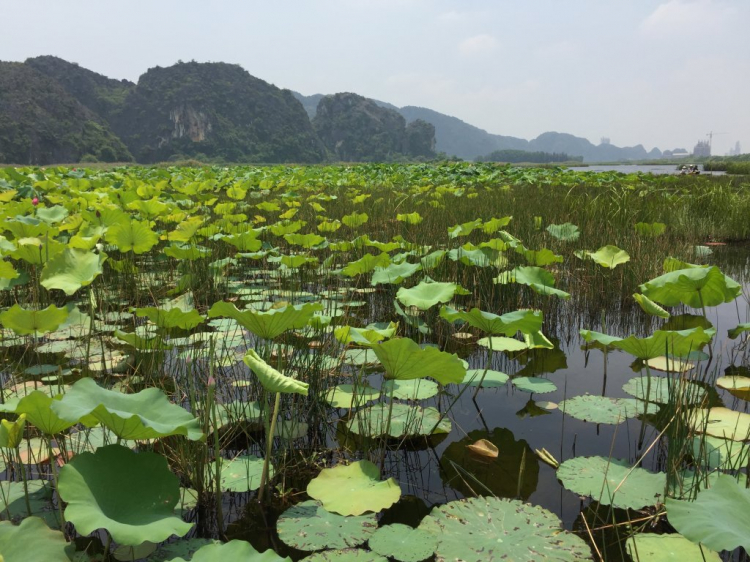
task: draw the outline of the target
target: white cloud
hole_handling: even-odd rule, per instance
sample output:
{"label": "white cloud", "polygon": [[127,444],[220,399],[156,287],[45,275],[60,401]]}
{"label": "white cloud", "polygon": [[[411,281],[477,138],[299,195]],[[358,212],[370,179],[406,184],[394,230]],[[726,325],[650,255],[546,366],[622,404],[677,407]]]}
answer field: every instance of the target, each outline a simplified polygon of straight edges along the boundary
{"label": "white cloud", "polygon": [[464,55],[469,56],[488,53],[493,51],[497,48],[498,44],[497,40],[493,36],[486,34],[480,34],[467,38],[459,44],[459,51]]}
{"label": "white cloud", "polygon": [[641,24],[641,30],[650,34],[662,34],[666,32],[672,32],[698,34],[708,31],[712,31],[727,21],[732,16],[733,8],[718,0],[671,0],[658,6]]}

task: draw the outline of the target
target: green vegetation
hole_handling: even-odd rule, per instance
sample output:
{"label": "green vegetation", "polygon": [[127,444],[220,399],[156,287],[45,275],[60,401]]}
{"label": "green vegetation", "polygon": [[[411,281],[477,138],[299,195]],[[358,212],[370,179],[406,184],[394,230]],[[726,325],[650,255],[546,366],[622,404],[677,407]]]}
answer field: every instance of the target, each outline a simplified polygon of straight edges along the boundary
{"label": "green vegetation", "polygon": [[571,156],[565,153],[532,152],[521,150],[498,150],[476,159],[480,162],[524,163],[534,163],[539,164],[550,163],[583,162],[583,156]]}

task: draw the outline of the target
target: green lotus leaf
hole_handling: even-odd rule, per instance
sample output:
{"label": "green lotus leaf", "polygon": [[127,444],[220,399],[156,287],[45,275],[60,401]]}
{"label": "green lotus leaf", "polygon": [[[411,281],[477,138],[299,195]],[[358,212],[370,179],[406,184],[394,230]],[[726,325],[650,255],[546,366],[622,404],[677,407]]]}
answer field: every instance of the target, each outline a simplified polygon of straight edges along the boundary
{"label": "green lotus leaf", "polygon": [[27,562],[32,560],[36,562],[59,562],[69,560],[66,551],[68,544],[62,532],[51,530],[42,519],[35,517],[28,517],[22,521],[20,525],[16,526],[7,521],[0,522],[0,556],[4,562]]}
{"label": "green lotus leaf", "polygon": [[149,334],[143,337],[136,333],[127,333],[120,330],[115,330],[114,334],[116,338],[138,350],[145,351],[167,350],[172,349],[171,345],[164,341],[163,337]]}
{"label": "green lotus leaf", "polygon": [[[270,549],[260,553],[248,542],[234,539],[226,543],[221,543],[217,542],[203,546],[186,559],[181,557],[166,559],[172,562],[222,562],[233,561],[254,562],[291,562],[291,558],[287,557],[283,558]],[[157,557],[156,561],[162,560]]]}
{"label": "green lotus leaf", "polygon": [[528,264],[531,266],[543,267],[555,263],[562,263],[564,258],[560,255],[555,254],[554,252],[546,248],[543,248],[539,250],[530,250],[521,245],[515,247],[515,252],[522,255]]}
{"label": "green lotus leaf", "polygon": [[503,372],[491,370],[487,370],[485,375],[485,369],[472,369],[467,371],[463,383],[473,387],[481,385],[482,388],[493,388],[505,386],[510,377]]}
{"label": "green lotus leaf", "polygon": [[384,367],[386,372],[385,376],[390,379],[405,380],[423,378],[428,376],[433,378],[443,385],[453,383],[462,383],[466,370],[462,362],[456,355],[441,351],[433,347],[422,348],[412,340],[407,338],[398,338],[379,344],[373,344],[372,349]]}
{"label": "green lotus leaf", "polygon": [[626,461],[594,456],[592,457],[579,457],[563,462],[557,470],[557,477],[567,489],[583,496],[589,496],[603,504],[625,509],[639,509],[661,503],[666,486],[666,473],[652,473],[642,468],[631,468]]}
{"label": "green lotus leaf", "polygon": [[189,561],[196,552],[203,547],[210,544],[221,544],[219,540],[199,538],[191,538],[161,545],[157,551],[146,558],[146,562],[176,562],[180,560]]}
{"label": "green lotus leaf", "polygon": [[[52,504],[53,492],[52,484],[48,481],[34,480],[28,480],[25,487],[22,482],[3,481],[0,485],[0,509],[4,517],[8,517],[12,521],[16,522],[31,515],[41,518],[50,528],[60,528],[59,514]],[[24,457],[27,462],[33,462],[41,457],[39,455],[29,457]],[[42,447],[46,448],[46,444],[41,443]],[[28,507],[27,504],[27,489],[28,491]],[[0,548],[0,555],[4,554]],[[23,448],[21,451],[23,457]],[[28,508],[30,507],[30,514]]]}
{"label": "green lotus leaf", "polygon": [[476,248],[470,248],[462,247],[462,248],[450,250],[446,255],[453,261],[457,261],[463,263],[464,265],[484,268],[492,266],[498,268],[506,266],[508,262],[507,258],[499,253],[498,251],[488,247]]}
{"label": "green lotus leaf", "polygon": [[26,415],[21,414],[17,420],[13,421],[4,419],[0,421],[0,447],[12,449],[16,448],[22,443],[24,436],[24,430],[26,423]]}
{"label": "green lotus leaf", "polygon": [[704,433],[712,436],[735,441],[750,441],[750,414],[742,412],[738,412],[724,407],[715,407],[708,409],[696,409],[690,417],[689,423],[697,433]]}
{"label": "green lotus leaf", "polygon": [[[44,434],[49,435],[54,435],[60,433],[78,422],[78,420],[74,421],[63,420],[50,408],[55,399],[49,396],[46,392],[38,391],[34,391],[19,400],[15,407],[14,412],[19,415],[25,415],[27,420]],[[91,425],[96,424],[96,420],[89,417],[85,420]],[[58,396],[58,401],[62,396]]]}
{"label": "green lotus leaf", "polygon": [[359,516],[344,516],[328,512],[317,501],[305,501],[286,510],[279,518],[277,522],[277,530],[280,540],[288,545],[303,551],[310,551],[330,548],[337,549],[360,546],[377,530],[377,522],[376,513]]}
{"label": "green lotus leaf", "polygon": [[89,378],[82,378],[74,384],[61,400],[54,400],[50,407],[54,413],[63,420],[76,423],[91,415],[122,439],[142,440],[163,437],[170,435],[183,435],[192,440],[199,440],[204,437],[198,420],[181,407],[171,403],[160,389],[148,388],[134,394],[127,394],[102,388]]}
{"label": "green lotus leaf", "polygon": [[525,334],[541,331],[542,315],[541,311],[523,310],[511,312],[500,316],[474,308],[468,312],[456,310],[447,306],[442,306],[439,315],[450,322],[463,321],[487,334],[513,336],[519,331]]}
{"label": "green lotus leaf", "polygon": [[638,358],[646,360],[661,356],[668,355],[674,357],[683,357],[692,352],[697,351],[710,341],[714,334],[714,330],[705,331],[700,326],[692,329],[679,331],[669,331],[657,330],[651,336],[644,338],[633,336],[614,342],[611,345],[628,353]]}
{"label": "green lotus leaf", "polygon": [[653,301],[665,306],[675,306],[683,304],[696,308],[701,308],[705,306],[715,306],[732,301],[742,293],[742,286],[723,274],[718,267],[695,267],[675,270],[647,282],[639,286],[640,292]]}
{"label": "green lotus leaf", "polygon": [[41,284],[47,289],[59,289],[63,291],[69,296],[73,295],[81,287],[90,285],[103,271],[102,265],[107,258],[105,253],[97,254],[81,250],[71,249],[67,249],[45,263],[41,276]]}
{"label": "green lotus leaf", "polygon": [[368,542],[369,547],[375,552],[381,555],[390,557],[401,562],[419,562],[431,557],[437,547],[437,537],[421,529],[397,523],[380,527]]}
{"label": "green lotus leaf", "polygon": [[612,398],[599,396],[585,395],[571,398],[559,403],[559,409],[570,416],[583,421],[598,424],[619,424],[630,418],[636,417],[645,413],[653,414],[658,412],[658,407],[650,403],[646,409],[646,403],[634,399],[624,398]]}
{"label": "green lotus leaf", "polygon": [[0,279],[11,280],[15,279],[19,277],[20,273],[14,268],[12,263],[7,261],[0,261]]}
{"label": "green lotus leaf", "polygon": [[331,233],[335,232],[340,229],[342,224],[339,220],[335,220],[331,221],[325,220],[318,224],[317,228],[320,232]]}
{"label": "green lotus leaf", "polygon": [[531,377],[524,376],[511,379],[512,384],[520,391],[532,393],[548,393],[556,391],[557,389],[556,385],[552,382],[546,379],[538,377]]}
{"label": "green lotus leaf", "polygon": [[448,233],[450,238],[453,239],[459,237],[467,236],[476,229],[482,226],[482,219],[476,219],[476,220],[453,226],[448,228]]}
{"label": "green lotus leaf", "polygon": [[157,217],[164,214],[169,210],[169,206],[155,198],[144,200],[136,200],[131,202],[126,205],[127,209],[135,211],[148,220],[152,220]]}
{"label": "green lotus leaf", "polygon": [[38,208],[36,211],[36,216],[43,221],[49,224],[54,224],[63,221],[69,214],[68,210],[64,207],[56,204],[55,206],[43,208]]}
{"label": "green lotus leaf", "polygon": [[348,227],[353,228],[357,228],[361,226],[367,222],[369,217],[366,213],[359,213],[353,212],[352,214],[346,215],[342,217],[341,222]]}
{"label": "green lotus leaf", "polygon": [[381,556],[377,553],[359,548],[350,548],[348,549],[341,549],[327,550],[314,553],[300,560],[300,562],[388,562],[388,558]]}
{"label": "green lotus leaf", "polygon": [[175,230],[168,233],[167,236],[167,240],[174,242],[179,242],[186,243],[191,241],[195,236],[200,228],[203,224],[204,220],[202,217],[194,216],[181,222],[176,226]]}
{"label": "green lotus leaf", "polygon": [[625,251],[613,245],[606,245],[593,252],[589,251],[575,252],[575,255],[581,259],[590,259],[602,267],[613,269],[617,266],[630,261],[630,255]]}
{"label": "green lotus leaf", "polygon": [[720,562],[721,558],[718,553],[696,544],[679,534],[660,534],[640,532],[627,539],[626,545],[628,554],[634,562],[686,562],[692,560],[710,562]]}
{"label": "green lotus leaf", "polygon": [[555,280],[553,275],[548,271],[536,266],[522,266],[509,271],[502,272],[494,281],[495,284],[517,283],[526,285],[530,287],[536,292],[543,295],[552,295],[564,299],[570,299],[570,294],[564,291],[554,288]]}
{"label": "green lotus leaf", "polygon": [[508,352],[513,352],[527,350],[528,348],[526,342],[514,338],[504,337],[490,337],[488,338],[482,338],[477,341],[477,344],[483,347],[489,348],[491,347],[493,351]]}
{"label": "green lotus leaf", "polygon": [[0,322],[5,328],[13,330],[16,334],[23,335],[38,335],[55,331],[68,318],[68,312],[67,308],[58,308],[53,304],[42,310],[27,310],[16,304],[9,309],[0,314]]}
{"label": "green lotus leaf", "polygon": [[270,392],[278,392],[288,394],[299,394],[307,396],[309,384],[284,375],[269,365],[252,349],[246,352],[243,358],[244,363],[255,373],[264,388]]}
{"label": "green lotus leaf", "polygon": [[699,404],[704,400],[706,392],[702,387],[695,383],[685,380],[681,380],[670,377],[653,376],[649,377],[635,377],[631,379],[622,387],[625,392],[640,400],[647,400],[651,403],[664,404],[680,402],[686,404]]}
{"label": "green lotus leaf", "polygon": [[584,330],[582,329],[578,331],[588,346],[595,347],[606,351],[614,348],[613,345],[616,342],[621,341],[621,338],[590,330]]}
{"label": "green lotus leaf", "polygon": [[326,402],[333,407],[338,408],[356,408],[371,400],[377,399],[380,395],[380,390],[367,386],[356,386],[348,384],[341,384],[328,391],[325,398]]}
{"label": "green lotus leaf", "polygon": [[666,224],[657,222],[653,223],[638,222],[634,226],[636,231],[639,235],[649,237],[658,237],[666,231]]}
{"label": "green lotus leaf", "polygon": [[[256,490],[260,487],[261,474],[263,470],[264,460],[253,455],[242,455],[230,460],[223,460],[221,466],[221,487],[223,491],[240,492],[244,492]],[[272,478],[274,474],[273,466],[269,464],[269,470],[268,479]]]}
{"label": "green lotus leaf", "polygon": [[589,545],[575,535],[564,530],[559,519],[552,513],[540,507],[525,504],[520,501],[485,497],[479,497],[451,502],[435,508],[421,523],[419,528],[437,537],[436,561],[444,562],[461,560],[475,562],[506,559],[516,562],[535,562],[541,560],[550,560],[572,562],[592,559]]}
{"label": "green lotus leaf", "polygon": [[141,317],[148,317],[153,323],[162,328],[168,329],[173,328],[179,328],[185,330],[190,330],[194,328],[204,321],[205,317],[201,316],[195,309],[184,311],[178,308],[165,309],[154,307],[136,308],[136,316]]}
{"label": "green lotus leaf", "polygon": [[237,248],[241,252],[257,252],[262,246],[262,241],[257,239],[260,232],[253,230],[251,230],[237,234],[222,236],[221,240]]}
{"label": "green lotus leaf", "polygon": [[346,516],[352,515],[357,516],[369,512],[376,513],[393,505],[401,496],[401,488],[394,477],[384,481],[380,479],[380,471],[376,465],[367,460],[361,460],[347,465],[340,464],[332,468],[324,468],[319,475],[311,480],[307,487],[307,493],[310,497],[319,501],[327,511]]}
{"label": "green lotus leaf", "polygon": [[353,277],[357,275],[361,275],[372,271],[377,267],[386,268],[390,263],[390,256],[386,253],[382,253],[376,256],[368,253],[361,258],[355,261],[349,262],[342,270],[342,274],[348,277]]}
{"label": "green lotus leaf", "polygon": [[318,303],[306,303],[301,305],[289,306],[279,309],[274,309],[264,312],[251,310],[239,311],[234,304],[220,300],[212,306],[208,313],[209,318],[222,317],[229,317],[238,322],[241,326],[259,337],[266,339],[272,339],[291,329],[303,328],[317,311],[322,311],[323,307]]}
{"label": "green lotus leaf", "polygon": [[385,396],[392,396],[398,399],[415,401],[428,399],[438,394],[438,385],[431,381],[423,379],[414,379],[410,380],[388,380],[384,381],[381,389],[381,394]]}
{"label": "green lotus leaf", "polygon": [[119,223],[110,227],[105,234],[105,238],[108,243],[116,246],[122,252],[127,252],[131,251],[136,254],[142,254],[151,250],[158,242],[158,235],[152,231],[147,221],[141,222],[132,220],[124,224]]}
{"label": "green lotus leaf", "polygon": [[732,391],[732,390],[739,391],[750,391],[750,377],[742,376],[723,376],[716,379],[715,383],[717,387]]}
{"label": "green lotus leaf", "polygon": [[390,338],[394,336],[399,324],[391,322],[385,326],[371,325],[365,328],[359,328],[348,326],[339,326],[334,329],[334,335],[338,341],[344,344],[352,343],[360,345],[371,345]]}
{"label": "green lotus leaf", "polygon": [[741,323],[734,328],[728,331],[728,336],[729,334],[730,339],[736,339],[740,335],[745,332],[750,331],[750,323]]}
{"label": "green lotus leaf", "polygon": [[147,541],[157,543],[167,540],[171,535],[184,536],[193,526],[174,516],[173,512],[179,498],[179,480],[169,469],[166,458],[150,452],[137,453],[119,445],[110,445],[99,449],[94,453],[85,452],[77,455],[59,471],[58,491],[62,500],[66,502],[65,519],[73,524],[80,535],[87,535],[101,528],[106,529],[115,541],[123,545],[135,546]]}
{"label": "green lotus leaf", "polygon": [[671,314],[647,297],[636,293],[632,295],[634,299],[639,305],[643,311],[650,315],[666,319],[670,319]]}
{"label": "green lotus leaf", "polygon": [[412,225],[418,225],[423,221],[423,217],[417,212],[410,213],[401,213],[397,214],[396,219],[397,221]]}
{"label": "green lotus leaf", "polygon": [[716,551],[726,550],[731,551],[739,547],[750,549],[750,490],[729,475],[720,475],[711,488],[699,491],[695,501],[687,501],[667,498],[666,504],[669,523],[681,534],[693,542],[702,544]]}
{"label": "green lotus leaf", "polygon": [[556,239],[567,242],[577,240],[580,236],[580,232],[577,226],[571,223],[564,223],[559,225],[555,224],[550,224],[546,229],[547,232]]}
{"label": "green lotus leaf", "polygon": [[15,260],[22,260],[32,265],[38,266],[43,264],[65,250],[65,245],[51,238],[16,238],[17,249],[10,254]]}
{"label": "green lotus leaf", "polygon": [[284,235],[284,239],[291,245],[297,245],[309,249],[318,246],[327,241],[325,237],[312,233],[303,235],[295,233],[293,234],[288,234]]}
{"label": "green lotus leaf", "polygon": [[434,408],[430,407],[424,408],[397,403],[392,405],[380,403],[360,410],[348,423],[349,430],[356,434],[368,437],[378,437],[386,435],[395,438],[401,438],[423,436],[434,434],[450,433],[451,427],[450,420],[446,417],[441,418],[440,412]]}
{"label": "green lotus leaf", "polygon": [[399,289],[396,296],[399,301],[406,306],[413,306],[421,310],[426,310],[438,303],[445,303],[450,301],[453,297],[458,285],[451,283],[435,282],[429,283],[422,281],[417,285],[409,289],[403,287]]}
{"label": "green lotus leaf", "polygon": [[375,286],[379,284],[399,284],[422,268],[422,264],[412,264],[405,262],[398,264],[392,263],[384,268],[376,268],[372,276],[371,284]]}
{"label": "green lotus leaf", "polygon": [[721,469],[722,470],[739,470],[747,466],[750,459],[750,443],[730,440],[704,435],[698,435],[693,438],[692,447],[692,452],[696,462],[703,466],[707,466],[709,470]]}
{"label": "green lotus leaf", "polygon": [[212,255],[212,250],[195,244],[173,243],[163,249],[163,253],[168,256],[180,260],[192,261],[208,257]]}

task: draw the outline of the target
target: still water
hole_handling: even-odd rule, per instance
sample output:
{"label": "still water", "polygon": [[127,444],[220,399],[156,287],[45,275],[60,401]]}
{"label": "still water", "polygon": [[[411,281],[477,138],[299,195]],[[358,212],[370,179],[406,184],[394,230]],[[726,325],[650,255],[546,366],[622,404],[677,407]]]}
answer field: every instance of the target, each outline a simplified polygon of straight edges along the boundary
{"label": "still water", "polygon": [[[674,164],[646,165],[594,165],[578,168],[583,171],[601,172],[610,171],[614,171],[627,174],[634,173],[649,173],[657,175],[670,174],[679,174],[679,168],[684,164],[689,165],[690,162],[679,163],[675,162]],[[724,171],[704,172],[703,165],[699,165],[702,174],[711,175],[725,175]]]}

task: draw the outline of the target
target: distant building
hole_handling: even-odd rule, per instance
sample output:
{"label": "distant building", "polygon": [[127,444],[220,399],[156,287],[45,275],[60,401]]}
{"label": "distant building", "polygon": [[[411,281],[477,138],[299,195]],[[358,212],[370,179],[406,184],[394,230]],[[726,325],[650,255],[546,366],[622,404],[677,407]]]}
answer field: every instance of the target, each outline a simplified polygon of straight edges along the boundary
{"label": "distant building", "polygon": [[690,156],[690,154],[687,150],[682,148],[679,148],[674,150],[667,150],[663,151],[662,156],[664,158],[669,158],[673,159],[680,158],[684,158]]}
{"label": "distant building", "polygon": [[600,141],[600,145],[609,145],[611,144],[610,139],[609,137],[601,137]]}
{"label": "distant building", "polygon": [[698,157],[711,157],[711,147],[709,141],[698,141],[693,150],[693,156]]}
{"label": "distant building", "polygon": [[741,150],[741,146],[739,141],[737,141],[734,147],[735,148],[730,148],[728,155],[733,156],[742,154]]}

